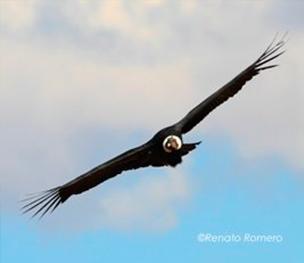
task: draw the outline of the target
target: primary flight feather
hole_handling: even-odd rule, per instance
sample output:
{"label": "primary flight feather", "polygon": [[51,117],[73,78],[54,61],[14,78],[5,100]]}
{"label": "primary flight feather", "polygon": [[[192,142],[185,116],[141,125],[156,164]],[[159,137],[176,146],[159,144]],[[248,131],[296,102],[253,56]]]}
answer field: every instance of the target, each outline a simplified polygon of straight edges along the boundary
{"label": "primary flight feather", "polygon": [[182,162],[182,157],[194,149],[201,142],[189,143],[183,143],[182,135],[190,131],[208,115],[212,111],[231,97],[232,97],[250,80],[261,71],[278,66],[271,64],[267,64],[284,53],[281,49],[286,42],[282,39],[278,42],[273,41],[256,61],[240,73],[233,79],[202,102],[193,109],[183,118],[175,124],[165,128],[156,133],[149,141],[140,146],[127,151],[112,159],[100,165],[65,184],[40,193],[23,200],[27,203],[22,207],[24,213],[34,211],[33,216],[40,214],[40,218],[47,213],[55,210],[59,204],[64,202],[73,195],[79,194],[90,189],[107,180],[127,170],[136,169],[150,166],[155,167],[166,166],[170,166],[174,167]]}

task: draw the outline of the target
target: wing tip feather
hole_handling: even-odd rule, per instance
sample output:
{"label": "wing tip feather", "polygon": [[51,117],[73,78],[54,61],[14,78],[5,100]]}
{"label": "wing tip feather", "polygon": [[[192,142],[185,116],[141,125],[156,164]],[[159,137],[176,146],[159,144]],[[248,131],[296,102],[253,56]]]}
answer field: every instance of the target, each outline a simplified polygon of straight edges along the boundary
{"label": "wing tip feather", "polygon": [[22,214],[33,212],[31,216],[32,219],[40,214],[39,219],[41,219],[48,212],[52,213],[58,206],[59,204],[63,202],[61,197],[60,192],[61,187],[57,187],[46,191],[40,192],[36,194],[32,194],[32,196],[21,200],[19,202],[23,203],[21,210]]}
{"label": "wing tip feather", "polygon": [[282,37],[277,41],[276,41],[278,37],[279,34],[277,32],[274,38],[271,42],[270,44],[262,54],[253,65],[255,69],[259,70],[264,69],[271,68],[273,67],[264,66],[266,67],[260,67],[267,63],[279,57],[286,52],[286,49],[282,50],[282,47],[284,47],[288,40],[288,38],[286,41],[286,37],[288,33],[289,32],[287,32],[282,35]]}

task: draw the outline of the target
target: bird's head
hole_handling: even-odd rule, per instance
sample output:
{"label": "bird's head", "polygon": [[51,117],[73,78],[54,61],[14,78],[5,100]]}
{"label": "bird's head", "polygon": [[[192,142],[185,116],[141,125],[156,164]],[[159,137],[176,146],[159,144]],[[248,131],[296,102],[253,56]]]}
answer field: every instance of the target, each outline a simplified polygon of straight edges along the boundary
{"label": "bird's head", "polygon": [[180,149],[182,146],[182,139],[175,135],[169,135],[171,136],[166,137],[163,142],[163,147],[165,151],[169,153]]}

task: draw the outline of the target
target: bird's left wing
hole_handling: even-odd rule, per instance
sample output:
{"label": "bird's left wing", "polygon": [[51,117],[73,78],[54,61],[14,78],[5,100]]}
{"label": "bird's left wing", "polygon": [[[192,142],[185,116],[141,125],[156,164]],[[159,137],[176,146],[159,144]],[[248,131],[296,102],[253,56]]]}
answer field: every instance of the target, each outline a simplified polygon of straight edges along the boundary
{"label": "bird's left wing", "polygon": [[49,210],[51,212],[55,210],[57,206],[67,200],[70,196],[84,192],[117,175],[124,171],[149,166],[151,163],[152,152],[151,150],[153,146],[149,141],[148,143],[127,151],[116,157],[100,165],[67,183],[61,186],[45,191],[23,200],[27,203],[22,208],[23,212],[25,213],[36,210],[33,216],[40,214],[42,218]]}
{"label": "bird's left wing", "polygon": [[248,67],[240,73],[233,79],[202,102],[193,109],[180,121],[175,125],[180,129],[183,134],[188,132],[208,115],[212,111],[231,97],[233,97],[236,93],[242,89],[246,82],[250,80],[261,71],[278,66],[276,65],[265,65],[269,62],[273,60],[285,52],[280,50],[285,43],[283,39],[284,35],[282,39],[276,43],[274,43],[275,39],[258,59]]}

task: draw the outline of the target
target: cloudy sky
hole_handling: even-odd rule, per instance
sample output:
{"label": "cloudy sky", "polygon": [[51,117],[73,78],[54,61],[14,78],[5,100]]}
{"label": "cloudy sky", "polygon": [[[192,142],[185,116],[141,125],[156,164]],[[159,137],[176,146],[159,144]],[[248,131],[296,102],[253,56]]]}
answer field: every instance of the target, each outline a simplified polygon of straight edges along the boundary
{"label": "cloudy sky", "polygon": [[[304,206],[304,88],[304,23],[302,17],[304,6],[303,1],[263,0],[170,0],[45,1],[33,0],[0,0],[0,145],[1,223],[0,262],[71,262],[130,261],[141,262],[143,257],[146,261],[201,262],[206,261],[227,262],[227,256],[237,262],[287,262],[302,262]],[[227,82],[252,62],[261,54],[277,32],[282,34],[288,30],[287,52],[279,59],[280,67],[264,72],[253,80],[234,98],[217,109],[183,140],[190,141],[202,140],[202,144],[175,169],[166,168],[138,170],[126,173],[82,195],[71,199],[50,216],[38,222],[20,214],[18,201],[27,194],[60,185],[113,156],[150,138],[158,129],[176,122],[196,104]],[[277,243],[253,242],[222,243],[198,242],[197,237],[200,233],[219,235],[269,234],[282,236],[284,241]]]}

